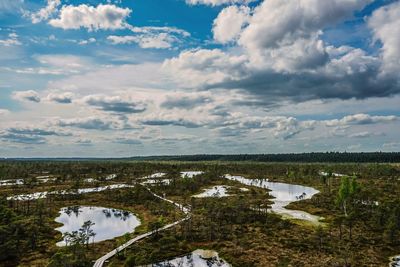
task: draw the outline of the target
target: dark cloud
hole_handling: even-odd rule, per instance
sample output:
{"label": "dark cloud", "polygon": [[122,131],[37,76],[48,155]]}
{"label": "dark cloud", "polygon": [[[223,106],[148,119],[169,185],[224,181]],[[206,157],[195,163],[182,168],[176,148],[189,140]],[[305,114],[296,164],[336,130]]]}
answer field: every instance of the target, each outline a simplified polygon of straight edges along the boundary
{"label": "dark cloud", "polygon": [[70,133],[59,131],[46,129],[38,128],[20,128],[14,127],[16,128],[9,128],[6,130],[10,133],[20,135],[26,135],[47,136],[69,136],[73,135]]}
{"label": "dark cloud", "polygon": [[143,125],[156,126],[182,126],[188,128],[197,128],[203,126],[193,122],[189,121],[180,119],[176,120],[170,120],[157,119],[153,120],[145,120],[141,122]]}
{"label": "dark cloud", "polygon": [[62,127],[75,127],[84,129],[105,130],[113,129],[115,128],[112,122],[113,121],[108,121],[98,118],[87,118],[79,119],[81,118],[76,118],[74,119],[61,119],[56,121],[55,124]]}
{"label": "dark cloud", "polygon": [[73,94],[69,93],[56,94],[52,93],[53,94],[49,94],[47,98],[49,99],[47,100],[54,102],[62,104],[68,104],[72,103]]}
{"label": "dark cloud", "polygon": [[84,102],[89,105],[94,106],[101,110],[109,112],[118,113],[139,113],[143,112],[147,109],[144,104],[140,102],[136,102],[129,100],[125,100],[120,97],[111,97],[95,95],[91,95],[93,96],[88,96],[84,98]]}
{"label": "dark cloud", "polygon": [[5,141],[17,143],[32,144],[42,144],[47,143],[46,137],[53,136],[72,136],[72,134],[67,132],[57,130],[49,129],[38,128],[28,127],[12,127],[6,129],[0,133],[0,139]]}
{"label": "dark cloud", "polygon": [[181,97],[177,96],[179,97],[168,97],[166,101],[164,101],[161,105],[161,107],[168,109],[176,108],[183,109],[191,109],[200,105],[212,102],[212,98],[203,96],[191,97],[185,96]]}
{"label": "dark cloud", "polygon": [[4,133],[0,133],[0,139],[2,139],[4,141],[17,143],[28,144],[43,144],[47,143],[46,139],[42,136],[34,135],[29,135],[17,134],[6,132],[2,132]]}

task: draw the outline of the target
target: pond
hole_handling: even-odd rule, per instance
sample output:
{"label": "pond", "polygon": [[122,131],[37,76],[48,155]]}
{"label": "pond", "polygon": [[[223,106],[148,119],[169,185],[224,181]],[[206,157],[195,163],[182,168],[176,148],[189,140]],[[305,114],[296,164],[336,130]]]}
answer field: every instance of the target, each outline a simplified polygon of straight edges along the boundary
{"label": "pond", "polygon": [[24,194],[7,197],[7,200],[18,200],[22,201],[29,200],[33,200],[45,198],[50,194],[57,195],[79,194],[90,193],[95,192],[99,192],[107,190],[117,189],[129,187],[133,187],[133,185],[123,184],[114,184],[112,185],[99,187],[91,188],[85,188],[69,191],[65,190],[48,192],[47,191],[43,192],[38,192],[30,194]]}
{"label": "pond", "polygon": [[144,182],[142,182],[142,184],[157,185],[168,185],[170,184],[172,180],[170,179],[149,179]]}
{"label": "pond", "polygon": [[140,178],[143,179],[148,179],[157,178],[161,178],[167,175],[165,174],[167,173],[160,172],[156,172],[158,173],[154,173],[150,175]]}
{"label": "pond", "polygon": [[311,222],[318,223],[320,217],[313,215],[303,211],[295,210],[290,210],[285,208],[289,203],[297,201],[306,199],[310,199],[315,194],[319,193],[319,191],[311,187],[304,186],[285,183],[275,182],[271,182],[266,179],[248,179],[241,176],[234,176],[227,174],[224,177],[230,180],[236,181],[249,186],[253,186],[267,189],[271,190],[270,195],[275,198],[271,200],[274,202],[271,207],[271,211],[281,215],[285,217],[296,219],[306,220]]}
{"label": "pond", "polygon": [[228,190],[229,186],[222,186],[218,185],[220,186],[214,186],[210,188],[202,190],[205,192],[192,196],[197,198],[212,197],[226,197],[231,195],[227,194],[227,188]]}
{"label": "pond", "polygon": [[210,250],[203,250],[199,249],[194,251],[191,253],[184,256],[175,258],[171,260],[148,265],[148,267],[230,267],[231,265],[219,257],[218,253],[214,251]]}
{"label": "pond", "polygon": [[[134,232],[135,228],[140,225],[140,221],[134,214],[127,211],[109,208],[86,206],[75,206],[73,207],[68,207],[60,209],[60,215],[55,220],[55,221],[63,224],[63,226],[55,229],[62,233],[77,231],[82,227],[83,223],[90,220],[94,224],[91,228],[95,234],[93,241],[91,238],[90,242],[98,242],[124,235],[126,233]],[[65,240],[57,242],[57,246],[65,246]]]}
{"label": "pond", "polygon": [[[24,179],[11,179],[7,180],[0,180],[0,186],[9,186],[24,185]],[[44,183],[51,182],[56,180],[56,178],[52,178],[49,176],[39,176],[37,177],[36,178],[36,183]]]}
{"label": "pond", "polygon": [[24,184],[24,180],[22,179],[13,179],[11,180],[0,180],[0,186],[9,186],[18,185],[22,185]]}
{"label": "pond", "polygon": [[389,265],[391,267],[400,267],[400,255],[399,255],[397,256],[396,256],[392,258],[391,257],[391,261]]}
{"label": "pond", "polygon": [[180,173],[182,178],[193,178],[195,176],[200,175],[204,173],[203,171],[185,171]]}

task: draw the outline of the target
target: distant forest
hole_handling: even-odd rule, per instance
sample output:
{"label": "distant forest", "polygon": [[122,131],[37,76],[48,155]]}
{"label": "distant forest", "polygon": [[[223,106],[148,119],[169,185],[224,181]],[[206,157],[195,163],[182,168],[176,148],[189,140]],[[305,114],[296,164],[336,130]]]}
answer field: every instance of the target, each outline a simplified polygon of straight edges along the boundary
{"label": "distant forest", "polygon": [[139,156],[124,158],[6,158],[0,159],[0,161],[100,161],[104,160],[111,161],[187,161],[191,162],[202,161],[242,161],[265,162],[290,162],[313,163],[330,163],[328,162],[337,163],[400,163],[400,152],[359,152],[355,153],[347,152],[313,152],[309,153],[296,153],[274,154],[203,154],[191,155]]}
{"label": "distant forest", "polygon": [[277,154],[247,154],[225,155],[191,155],[167,156],[132,157],[131,160],[160,161],[245,161],[268,162],[332,162],[336,163],[345,162],[372,162],[393,163],[400,162],[400,152],[367,152],[359,153],[337,152],[327,152],[323,153],[299,153]]}

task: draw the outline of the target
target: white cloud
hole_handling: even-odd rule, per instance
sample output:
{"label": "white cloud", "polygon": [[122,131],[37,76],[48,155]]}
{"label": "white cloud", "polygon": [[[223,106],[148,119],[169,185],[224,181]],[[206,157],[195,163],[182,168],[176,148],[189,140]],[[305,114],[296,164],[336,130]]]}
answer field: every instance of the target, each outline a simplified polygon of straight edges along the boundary
{"label": "white cloud", "polygon": [[380,41],[382,44],[382,56],[384,64],[384,72],[387,74],[393,74],[397,75],[400,70],[400,2],[398,1],[391,4],[382,7],[374,11],[372,15],[368,20],[368,25],[372,30],[374,37],[375,41]]}
{"label": "white cloud", "polygon": [[0,116],[2,116],[10,114],[10,111],[6,109],[0,109]]}
{"label": "white cloud", "polygon": [[13,71],[17,73],[26,74],[56,75],[78,74],[85,71],[90,69],[91,64],[90,60],[89,60],[84,57],[80,57],[72,55],[54,54],[48,55],[34,55],[33,58],[42,66],[35,67],[12,69],[13,68],[8,68],[9,71]]}
{"label": "white cloud", "polygon": [[207,50],[209,49],[201,49],[197,50],[193,50],[181,52],[178,57],[167,60],[163,63],[163,68],[169,71],[173,76],[175,74],[181,85],[195,87],[220,82],[229,77],[242,76],[243,66],[247,59],[245,55],[237,56],[233,56],[226,53],[219,49]]}
{"label": "white cloud", "polygon": [[246,4],[256,1],[254,0],[186,0],[186,3],[192,5],[199,5],[197,4],[209,5],[214,6],[228,4]]}
{"label": "white cloud", "polygon": [[227,43],[234,40],[238,36],[242,29],[242,28],[248,20],[250,15],[250,8],[243,6],[238,7],[236,6],[229,6],[222,10],[214,21],[212,30],[214,36],[214,40],[221,43]]}
{"label": "white cloud", "polygon": [[78,118],[58,119],[54,119],[50,124],[60,127],[72,127],[84,129],[89,130],[119,130],[133,128],[127,125],[126,122],[115,117],[91,116],[90,117]]}
{"label": "white cloud", "polygon": [[176,34],[180,35],[184,37],[189,37],[190,35],[190,33],[182,29],[176,28],[177,27],[161,26],[144,26],[142,27],[132,27],[131,30],[132,32],[137,33],[148,33],[146,34],[152,33],[156,33],[163,32],[172,34]]}
{"label": "white cloud", "polygon": [[20,101],[36,102],[37,103],[41,101],[39,94],[36,91],[30,90],[26,91],[17,91],[12,94],[13,99]]}
{"label": "white cloud", "polygon": [[[319,40],[320,30],[327,26],[335,24],[344,18],[351,16],[356,9],[357,11],[372,0],[334,0],[326,2],[322,2],[318,0],[297,0],[289,1],[273,0],[264,1],[255,9],[249,21],[249,25],[243,30],[238,43],[245,48],[255,66],[264,66],[278,61],[275,65],[275,69],[280,71],[287,70],[291,71],[300,67],[307,67],[317,65],[324,62],[324,57],[326,60],[326,52],[323,42]],[[298,57],[300,63],[294,63]]]}
{"label": "white cloud", "polygon": [[58,8],[61,4],[61,0],[47,0],[47,6],[34,13],[31,13],[30,16],[32,23],[34,23],[35,24],[48,19],[54,14],[57,12]]}
{"label": "white cloud", "polygon": [[336,126],[355,125],[364,125],[369,124],[384,123],[393,122],[398,120],[398,117],[392,115],[390,116],[372,116],[368,114],[356,114],[354,115],[350,115],[346,116],[341,119],[336,119],[325,121],[324,122],[327,126],[332,127]]}
{"label": "white cloud", "polygon": [[136,34],[132,35],[118,36],[114,35],[108,36],[107,39],[114,44],[129,44],[134,43],[138,44],[142,48],[149,48],[164,49],[171,48],[175,44],[181,42],[185,38],[190,37],[190,33],[184,30],[173,27],[161,27],[145,26],[143,27],[132,27],[131,31]]}
{"label": "white cloud", "polygon": [[82,40],[77,43],[80,45],[85,45],[93,43],[97,42],[96,41],[96,39],[94,38],[90,38],[86,40]]}
{"label": "white cloud", "polygon": [[8,38],[3,40],[0,39],[0,45],[8,47],[11,46],[18,45],[22,45],[22,44],[18,39],[18,35],[15,33],[10,33],[8,36]]}
{"label": "white cloud", "polygon": [[116,35],[109,36],[106,38],[114,44],[125,44],[136,43],[142,48],[151,48],[162,49],[171,48],[173,43],[177,41],[176,37],[173,36],[167,33],[157,33],[159,34],[143,35],[139,35],[131,36],[133,35],[123,36],[114,36]]}
{"label": "white cloud", "polygon": [[128,28],[131,26],[125,22],[131,11],[129,8],[122,8],[112,5],[107,4],[105,5],[101,4],[96,7],[86,5],[85,3],[78,6],[68,5],[61,8],[59,17],[55,19],[51,19],[49,22],[50,26],[66,29],[74,29],[85,28],[90,31],[103,30],[112,30]]}
{"label": "white cloud", "polygon": [[[236,46],[228,50],[202,49],[181,52],[179,56],[166,60],[164,64],[180,81],[184,88],[188,86],[193,89],[207,88],[243,89],[256,98],[259,103],[274,104],[284,101],[300,102],[315,99],[331,99],[335,98],[346,99],[354,98],[363,99],[374,96],[382,97],[400,92],[400,87],[393,80],[383,79],[380,75],[381,60],[377,56],[369,54],[365,51],[347,46],[334,47],[325,43],[322,37],[324,30],[352,17],[353,13],[365,7],[372,0],[334,0],[327,3],[316,0],[296,0],[290,1],[270,0],[262,2],[250,11],[249,17],[244,27],[235,26],[234,34],[224,36],[228,31],[220,31],[222,35],[215,38],[223,42],[228,42],[237,36]],[[235,6],[222,10],[220,14],[221,19],[227,10],[240,10]],[[232,22],[226,24],[232,27]],[[213,32],[218,32],[216,27]]]}
{"label": "white cloud", "polygon": [[51,102],[61,103],[62,104],[67,104],[72,103],[72,102],[74,95],[73,93],[68,92],[64,92],[62,93],[49,93],[47,97],[47,100]]}
{"label": "white cloud", "polygon": [[140,113],[146,111],[146,105],[139,101],[135,101],[129,96],[117,96],[95,95],[89,95],[82,98],[83,103],[88,105],[93,106],[103,111],[116,113],[120,114],[127,113]]}

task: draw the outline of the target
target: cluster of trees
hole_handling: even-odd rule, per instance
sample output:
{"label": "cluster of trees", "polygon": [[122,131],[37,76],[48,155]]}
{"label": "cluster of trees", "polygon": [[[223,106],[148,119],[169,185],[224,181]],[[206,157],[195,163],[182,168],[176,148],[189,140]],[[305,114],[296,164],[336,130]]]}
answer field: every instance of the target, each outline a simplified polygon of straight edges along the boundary
{"label": "cluster of trees", "polygon": [[65,248],[61,249],[55,254],[52,257],[48,266],[51,267],[57,267],[61,266],[66,267],[83,267],[90,266],[91,262],[87,255],[87,250],[89,250],[89,244],[90,238],[94,238],[95,234],[91,227],[95,224],[90,221],[91,220],[84,222],[82,226],[78,231],[68,232],[63,235],[66,244]]}
{"label": "cluster of trees", "polygon": [[271,162],[334,162],[338,163],[349,162],[400,162],[400,152],[363,152],[359,153],[355,152],[326,152],[316,153],[300,153],[278,154],[247,154],[225,155],[212,155],[208,154],[194,155],[166,156],[135,157],[131,158],[133,160],[148,160],[163,161],[167,160],[172,161],[248,161]]}
{"label": "cluster of trees", "polygon": [[50,226],[45,219],[45,214],[48,212],[42,201],[38,201],[35,206],[30,209],[29,212],[25,209],[23,211],[10,208],[7,201],[3,197],[0,201],[0,261],[4,261],[15,262],[21,257],[23,253],[27,253],[33,251],[44,248],[46,246],[45,242],[52,234],[53,229]]}

